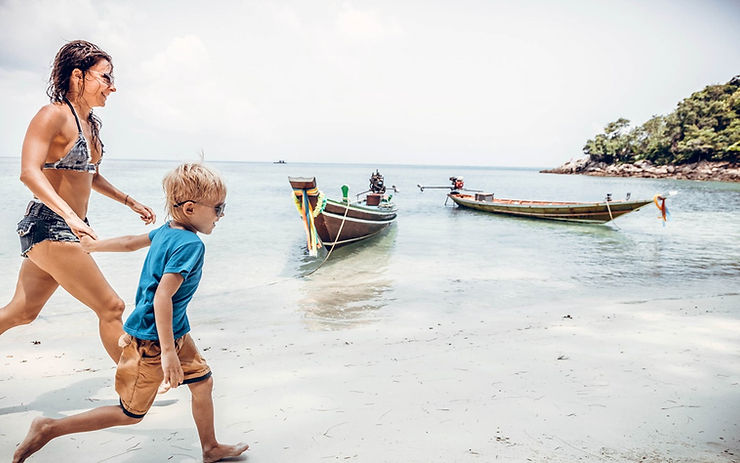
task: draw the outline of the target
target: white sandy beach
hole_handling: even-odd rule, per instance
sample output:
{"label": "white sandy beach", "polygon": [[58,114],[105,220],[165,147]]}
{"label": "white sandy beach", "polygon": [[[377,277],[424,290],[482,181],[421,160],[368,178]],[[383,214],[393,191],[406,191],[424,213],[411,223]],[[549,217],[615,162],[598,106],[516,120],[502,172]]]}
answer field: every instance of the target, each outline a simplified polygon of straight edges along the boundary
{"label": "white sandy beach", "polygon": [[[254,312],[208,320],[206,313],[191,316],[194,337],[214,370],[218,436],[225,442],[247,441],[251,447],[243,460],[253,463],[347,461],[367,462],[496,461],[591,462],[740,462],[740,319],[736,316],[740,294],[689,300],[666,299],[601,302],[581,300],[565,306],[546,303],[494,312],[472,307],[431,318],[423,307],[406,307],[392,318],[380,318],[365,323],[332,325],[294,308],[282,308],[267,318]],[[31,325],[14,329],[0,337],[0,453],[6,461],[36,415],[57,417],[117,401],[113,385],[114,368],[97,340],[94,315],[61,296],[59,304],[74,307],[50,312]],[[140,425],[58,438],[28,461],[182,462],[199,460],[199,442],[189,413],[188,392],[182,388],[163,395]]]}

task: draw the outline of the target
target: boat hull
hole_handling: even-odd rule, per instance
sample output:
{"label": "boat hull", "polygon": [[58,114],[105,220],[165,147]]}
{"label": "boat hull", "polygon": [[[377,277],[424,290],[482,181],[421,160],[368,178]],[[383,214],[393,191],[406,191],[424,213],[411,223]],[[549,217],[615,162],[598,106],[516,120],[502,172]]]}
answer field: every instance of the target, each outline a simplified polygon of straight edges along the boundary
{"label": "boat hull", "polygon": [[397,214],[395,208],[376,208],[372,206],[362,206],[354,204],[347,205],[341,201],[327,200],[327,205],[315,220],[316,229],[324,245],[329,247],[345,245],[371,237],[383,231],[395,221]]}
{"label": "boat hull", "polygon": [[603,224],[623,215],[636,210],[654,201],[652,200],[595,202],[591,203],[579,202],[556,202],[498,199],[484,201],[475,199],[475,196],[456,193],[451,193],[447,195],[459,206],[492,213],[523,217],[562,221],[596,224]]}

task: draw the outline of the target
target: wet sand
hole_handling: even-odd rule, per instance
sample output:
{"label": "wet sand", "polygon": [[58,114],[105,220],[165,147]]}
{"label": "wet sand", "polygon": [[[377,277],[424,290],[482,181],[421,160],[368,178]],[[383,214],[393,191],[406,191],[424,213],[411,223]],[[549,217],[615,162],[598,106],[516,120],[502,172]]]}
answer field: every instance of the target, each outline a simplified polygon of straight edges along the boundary
{"label": "wet sand", "polygon": [[[203,313],[191,314],[194,338],[214,371],[217,434],[226,443],[245,441],[251,445],[243,460],[251,463],[346,461],[369,462],[490,462],[495,461],[578,462],[740,462],[740,294],[689,300],[668,299],[615,301],[581,300],[564,305],[547,303],[495,311],[470,306],[432,315],[423,306],[394,308],[392,317],[381,317],[366,323],[344,325],[288,306],[266,318],[255,311],[212,318]],[[113,386],[114,368],[97,339],[95,317],[66,298],[56,302],[73,306],[56,310],[50,307],[34,324],[13,329],[0,337],[0,457],[7,461],[35,416],[59,417],[98,406],[118,403]],[[63,437],[53,441],[28,461],[165,462],[200,461],[200,451],[185,387],[160,396],[148,416],[136,426]]]}

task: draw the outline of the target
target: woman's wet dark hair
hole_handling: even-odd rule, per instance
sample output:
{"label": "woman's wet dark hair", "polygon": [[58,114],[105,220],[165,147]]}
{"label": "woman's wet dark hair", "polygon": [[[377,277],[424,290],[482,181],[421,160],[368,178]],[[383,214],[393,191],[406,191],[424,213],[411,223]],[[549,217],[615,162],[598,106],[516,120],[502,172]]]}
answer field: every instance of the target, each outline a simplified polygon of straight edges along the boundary
{"label": "woman's wet dark hair", "polygon": [[[88,70],[102,59],[107,60],[112,65],[112,59],[110,55],[94,44],[83,40],[75,40],[64,45],[58,52],[54,60],[47,90],[47,94],[52,102],[63,102],[69,90],[71,75],[75,68],[83,72],[83,90],[85,83],[85,77]],[[99,138],[99,130],[102,122],[91,112],[86,116],[92,131],[93,143],[99,146],[102,153],[103,145]]]}

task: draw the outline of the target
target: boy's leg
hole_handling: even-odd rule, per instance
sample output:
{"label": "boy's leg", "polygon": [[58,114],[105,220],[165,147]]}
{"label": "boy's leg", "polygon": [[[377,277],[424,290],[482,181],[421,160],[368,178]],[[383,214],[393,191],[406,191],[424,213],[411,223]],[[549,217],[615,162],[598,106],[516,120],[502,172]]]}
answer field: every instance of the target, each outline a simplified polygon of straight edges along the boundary
{"label": "boy's leg", "polygon": [[192,405],[192,412],[200,440],[203,454],[203,459],[205,463],[215,462],[225,458],[238,456],[248,449],[248,445],[243,443],[232,445],[219,444],[215,437],[214,414],[212,395],[213,380],[211,376],[204,380],[188,384],[192,397],[191,401]]}
{"label": "boy's leg", "polygon": [[108,428],[114,426],[128,425],[138,423],[141,419],[127,416],[119,406],[104,406],[76,415],[58,419],[41,417],[34,419],[24,441],[18,446],[13,458],[13,463],[20,463],[37,451],[54,438],[64,435]]}

